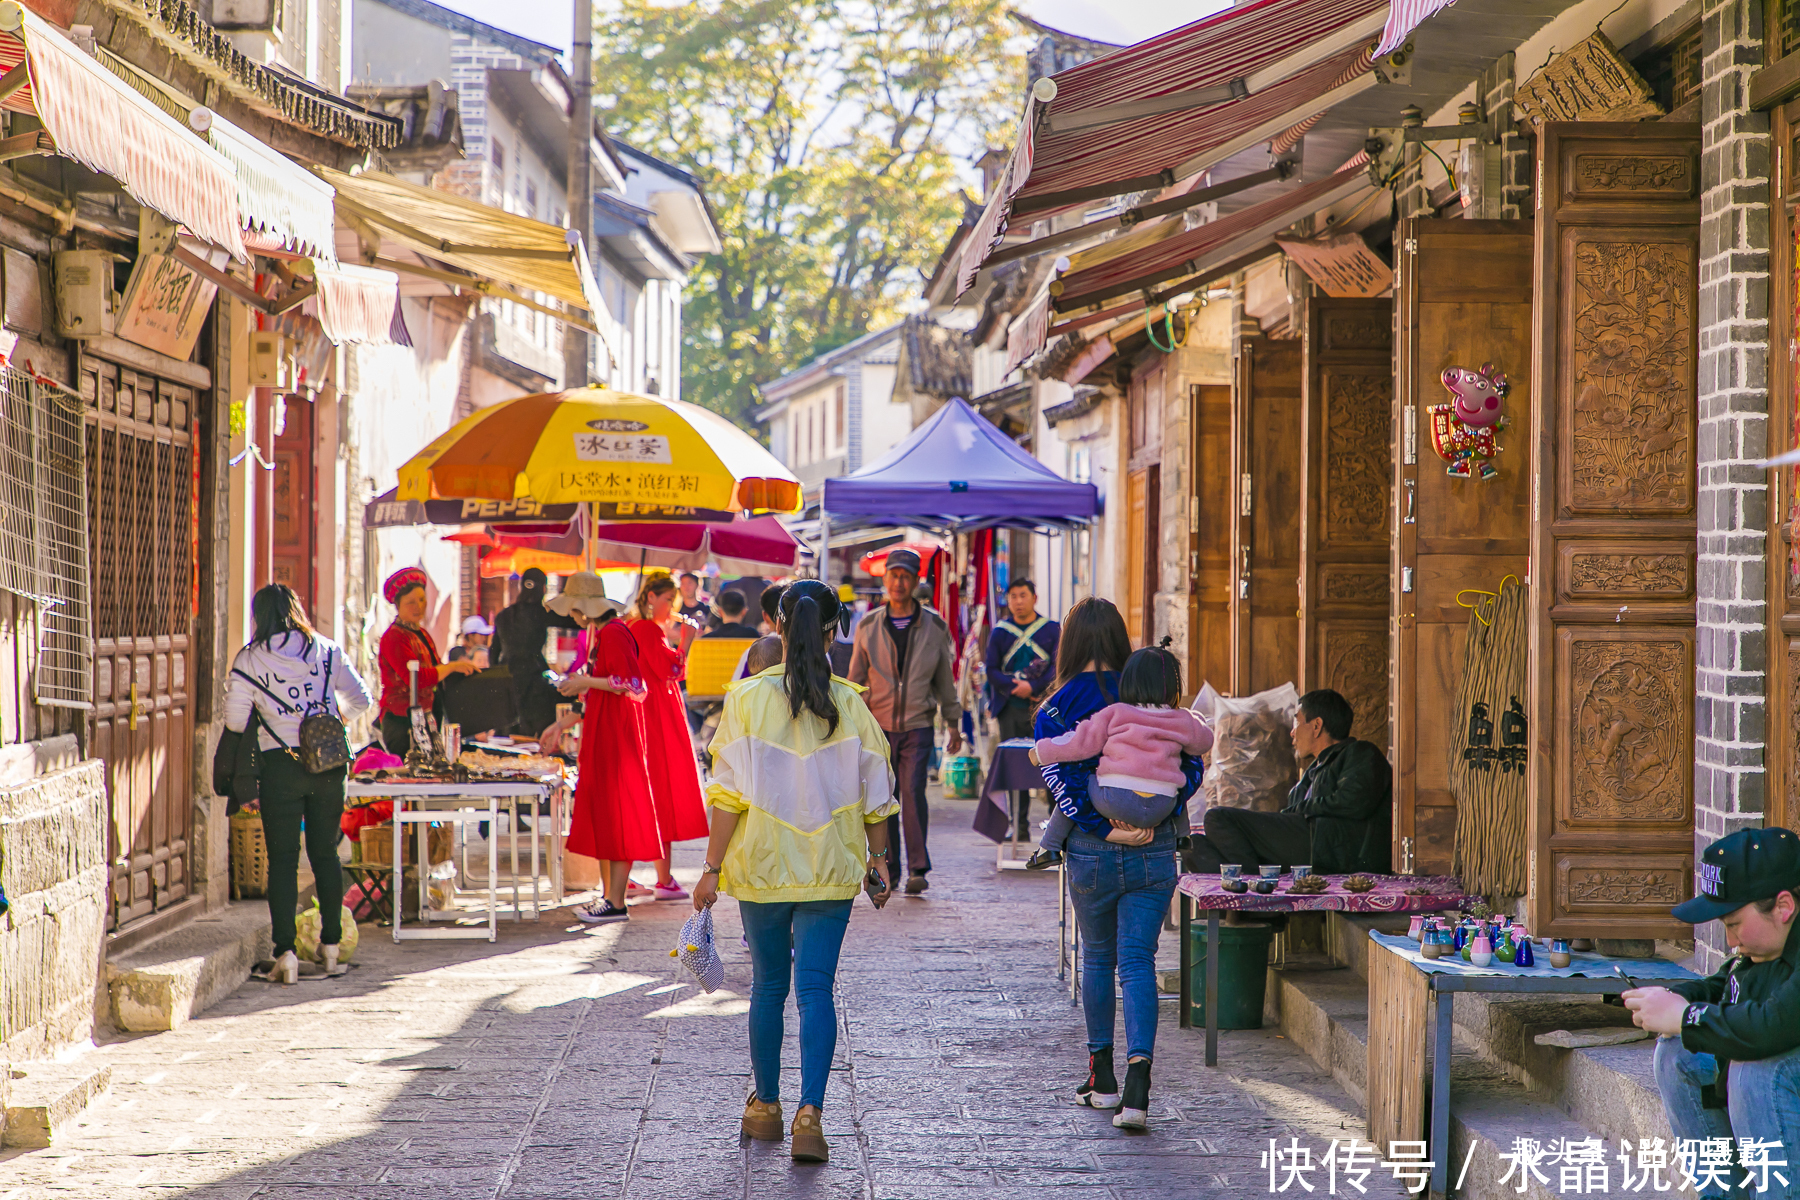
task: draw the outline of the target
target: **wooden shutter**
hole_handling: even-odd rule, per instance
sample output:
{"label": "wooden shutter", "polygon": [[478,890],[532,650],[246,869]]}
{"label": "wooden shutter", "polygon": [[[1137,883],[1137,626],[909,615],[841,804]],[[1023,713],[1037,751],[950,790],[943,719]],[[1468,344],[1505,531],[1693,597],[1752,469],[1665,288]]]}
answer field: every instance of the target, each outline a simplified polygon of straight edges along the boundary
{"label": "wooden shutter", "polygon": [[[1391,583],[1395,605],[1393,758],[1396,795],[1394,866],[1398,870],[1427,875],[1452,872],[1456,809],[1450,786],[1448,754],[1452,720],[1467,718],[1452,711],[1463,664],[1469,612],[1457,602],[1464,589],[1495,591],[1506,574],[1526,578],[1530,526],[1533,242],[1531,222],[1416,219],[1403,223],[1400,238],[1398,435],[1392,452],[1397,495]],[[1453,480],[1431,445],[1429,407],[1451,401],[1440,377],[1448,366],[1477,368],[1491,362],[1509,377],[1509,429],[1499,434],[1495,480]]]}
{"label": "wooden shutter", "polygon": [[1393,422],[1392,300],[1317,297],[1309,307],[1302,433],[1305,457],[1301,480],[1300,689],[1333,688],[1349,701],[1357,717],[1351,734],[1389,750],[1389,674],[1388,565],[1391,426]]}
{"label": "wooden shutter", "polygon": [[1186,690],[1196,694],[1208,680],[1220,691],[1227,690],[1230,674],[1230,599],[1233,583],[1230,557],[1233,523],[1231,469],[1231,389],[1226,386],[1191,384],[1189,390],[1193,445],[1191,477],[1194,491],[1190,514],[1189,649]]}
{"label": "wooden shutter", "polygon": [[1300,450],[1302,342],[1250,336],[1241,340],[1234,411],[1235,436],[1233,470],[1236,510],[1232,555],[1236,571],[1231,613],[1233,656],[1229,694],[1244,696],[1295,680],[1299,667],[1299,631],[1298,608]]}
{"label": "wooden shutter", "polygon": [[1143,646],[1144,633],[1143,618],[1145,602],[1144,587],[1146,569],[1145,555],[1148,533],[1147,509],[1148,481],[1147,469],[1130,472],[1127,478],[1127,518],[1125,568],[1126,578],[1125,617],[1128,635],[1134,648]]}
{"label": "wooden shutter", "polygon": [[1640,938],[1690,936],[1668,911],[1692,893],[1694,597],[1699,128],[1688,124],[1547,124],[1540,133],[1532,424],[1536,515],[1532,531],[1529,708],[1534,755],[1530,769],[1531,927],[1535,933]]}

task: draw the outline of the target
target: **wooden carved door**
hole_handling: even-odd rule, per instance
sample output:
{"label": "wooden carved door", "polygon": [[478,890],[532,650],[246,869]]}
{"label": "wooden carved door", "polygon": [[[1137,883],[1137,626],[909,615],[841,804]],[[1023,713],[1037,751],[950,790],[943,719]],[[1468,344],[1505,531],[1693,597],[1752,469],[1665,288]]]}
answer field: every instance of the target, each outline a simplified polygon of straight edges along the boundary
{"label": "wooden carved door", "polygon": [[284,419],[274,441],[271,525],[271,581],[285,583],[295,590],[310,615],[315,605],[316,487],[314,473],[314,405],[298,397],[285,398]]}
{"label": "wooden carved door", "polygon": [[1534,932],[1633,938],[1689,936],[1668,910],[1691,894],[1693,839],[1694,604],[1699,128],[1688,124],[1550,124],[1541,131],[1532,421],[1536,511],[1531,543],[1530,732],[1536,753],[1529,772],[1531,926]]}
{"label": "wooden carved door", "polygon": [[1230,598],[1234,582],[1231,567],[1231,546],[1233,525],[1231,459],[1231,389],[1227,386],[1193,384],[1188,388],[1192,440],[1191,479],[1194,491],[1190,501],[1189,622],[1186,692],[1197,693],[1208,680],[1220,691],[1228,690],[1230,675]]}
{"label": "wooden carved door", "polygon": [[[1509,573],[1523,582],[1528,572],[1531,478],[1533,244],[1531,222],[1414,219],[1401,229],[1397,419],[1400,433],[1392,455],[1397,501],[1393,515],[1394,683],[1393,761],[1396,793],[1394,868],[1419,874],[1444,874],[1453,870],[1456,811],[1449,770],[1451,721],[1463,664],[1469,615],[1458,599],[1475,600],[1466,590],[1495,592]],[[1498,436],[1495,479],[1453,479],[1432,447],[1430,407],[1451,402],[1441,376],[1452,365],[1477,369],[1490,362],[1508,377],[1510,390],[1504,399],[1511,426]]]}
{"label": "wooden carved door", "polygon": [[1305,457],[1301,479],[1300,691],[1329,687],[1346,697],[1356,714],[1351,734],[1389,750],[1389,605],[1388,588],[1390,463],[1394,388],[1392,350],[1393,302],[1389,299],[1337,299],[1320,296],[1311,303],[1308,323],[1302,433]]}
{"label": "wooden carved door", "polygon": [[193,719],[191,705],[192,632],[197,603],[197,525],[193,389],[91,358],[83,359],[84,391],[95,397],[88,415],[88,483],[95,670],[92,753],[106,763],[111,811],[112,925],[115,929],[170,907],[188,895],[190,884]]}
{"label": "wooden carved door", "polygon": [[1300,451],[1302,342],[1250,336],[1241,339],[1233,404],[1234,434],[1232,477],[1236,502],[1231,555],[1234,568],[1231,603],[1232,659],[1229,694],[1243,696],[1296,680],[1299,664],[1298,576],[1301,455]]}

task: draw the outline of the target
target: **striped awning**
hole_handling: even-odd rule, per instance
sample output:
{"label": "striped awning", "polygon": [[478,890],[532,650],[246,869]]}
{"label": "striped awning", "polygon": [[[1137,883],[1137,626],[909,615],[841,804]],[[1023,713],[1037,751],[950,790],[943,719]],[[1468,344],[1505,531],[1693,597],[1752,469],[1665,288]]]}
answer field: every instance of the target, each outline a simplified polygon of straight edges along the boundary
{"label": "striped awning", "polygon": [[1336,173],[1158,243],[1137,254],[1118,257],[1062,277],[1055,307],[1063,312],[1168,281],[1196,275],[1258,248],[1297,220],[1372,187],[1366,171],[1367,156],[1360,153]]}
{"label": "striped awning", "polygon": [[1004,371],[1009,372],[1036,353],[1045,345],[1050,321],[1050,296],[1045,293],[1032,302],[1024,312],[1013,320],[1008,330],[1006,367]]}
{"label": "striped awning", "polygon": [[[248,257],[240,235],[236,173],[232,164],[198,136],[76,46],[56,28],[19,5],[0,6],[0,18],[17,17],[20,23],[11,30],[0,29],[0,107],[38,116],[59,153],[117,181],[132,198],[241,260]],[[12,72],[23,69],[25,76],[14,79]]]}
{"label": "striped awning", "polygon": [[314,267],[316,316],[327,337],[335,344],[391,345],[395,310],[399,296],[399,276],[393,272],[345,263],[331,263],[315,260]]}
{"label": "striped awning", "polygon": [[1369,85],[1366,79],[1334,88],[1347,66],[1368,49],[1385,28],[1390,14],[1386,0],[1257,0],[1056,74],[1028,100],[1018,139],[998,187],[964,247],[959,266],[959,291],[966,290],[1002,235],[1013,211],[1047,211],[1092,199],[1171,184],[1284,131],[1295,122]]}
{"label": "striped awning", "polygon": [[332,187],[230,122],[213,113],[207,133],[211,146],[235,166],[237,201],[242,228],[276,236],[280,249],[311,257],[335,261],[335,217]]}

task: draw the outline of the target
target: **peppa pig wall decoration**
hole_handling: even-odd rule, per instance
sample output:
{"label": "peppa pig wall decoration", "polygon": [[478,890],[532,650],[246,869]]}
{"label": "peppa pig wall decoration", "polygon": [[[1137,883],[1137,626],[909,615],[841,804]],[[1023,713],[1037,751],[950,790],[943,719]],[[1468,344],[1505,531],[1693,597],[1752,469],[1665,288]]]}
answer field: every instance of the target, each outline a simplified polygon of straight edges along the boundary
{"label": "peppa pig wall decoration", "polygon": [[1506,377],[1493,364],[1484,364],[1478,371],[1454,366],[1445,370],[1441,377],[1454,402],[1428,407],[1434,451],[1449,464],[1447,474],[1453,478],[1493,479],[1499,474],[1491,461],[1499,449],[1494,436],[1509,425],[1503,411],[1503,400],[1509,390]]}

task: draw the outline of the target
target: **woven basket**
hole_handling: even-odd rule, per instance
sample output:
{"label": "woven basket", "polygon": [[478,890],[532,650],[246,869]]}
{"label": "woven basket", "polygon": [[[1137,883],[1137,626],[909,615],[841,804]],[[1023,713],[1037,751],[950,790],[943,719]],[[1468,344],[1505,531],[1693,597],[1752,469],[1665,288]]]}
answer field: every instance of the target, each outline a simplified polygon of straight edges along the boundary
{"label": "woven basket", "polygon": [[238,812],[230,817],[229,847],[232,893],[236,899],[265,897],[268,893],[269,865],[267,845],[262,822],[259,813]]}
{"label": "woven basket", "polygon": [[[390,823],[363,827],[360,837],[358,859],[365,864],[392,863],[394,826]],[[432,864],[449,861],[452,857],[453,845],[452,828],[448,825],[433,825],[427,839]],[[415,828],[409,828],[403,844],[403,864],[414,865],[417,859],[417,836]]]}

